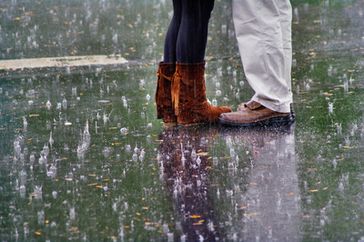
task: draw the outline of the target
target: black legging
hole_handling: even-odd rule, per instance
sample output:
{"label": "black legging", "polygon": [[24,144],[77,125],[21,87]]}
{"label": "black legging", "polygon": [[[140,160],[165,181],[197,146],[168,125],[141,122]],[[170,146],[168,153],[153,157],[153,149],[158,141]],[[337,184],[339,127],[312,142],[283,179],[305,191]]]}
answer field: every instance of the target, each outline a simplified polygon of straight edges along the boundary
{"label": "black legging", "polygon": [[199,63],[204,61],[208,31],[208,24],[214,5],[214,0],[173,0],[174,14],[167,33],[165,41],[164,56],[164,63],[173,63],[177,62],[182,63]]}

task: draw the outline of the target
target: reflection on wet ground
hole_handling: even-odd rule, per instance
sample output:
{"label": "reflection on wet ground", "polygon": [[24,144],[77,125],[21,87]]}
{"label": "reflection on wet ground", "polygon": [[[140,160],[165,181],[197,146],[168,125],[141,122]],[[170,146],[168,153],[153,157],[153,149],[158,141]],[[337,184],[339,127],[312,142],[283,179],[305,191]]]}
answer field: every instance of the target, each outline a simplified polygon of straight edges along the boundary
{"label": "reflection on wet ground", "polygon": [[[60,2],[58,6],[49,8],[47,13],[57,16],[54,11],[66,9],[63,22],[72,16],[73,29],[83,29],[79,15],[71,14],[82,6],[93,5],[121,11],[118,16],[150,37],[135,41],[140,48],[132,49],[134,32],[127,36],[129,29],[118,29],[118,22],[103,31],[118,30],[118,39],[130,53],[127,58],[138,57],[145,60],[111,68],[95,67],[57,69],[36,71],[0,72],[0,239],[5,241],[52,240],[71,240],[204,241],[364,241],[364,148],[364,76],[363,1],[332,1],[319,4],[297,3],[294,8],[294,83],[296,123],[290,126],[255,129],[230,129],[214,126],[177,127],[165,128],[155,116],[154,98],[156,61],[160,56],[162,37],[151,27],[167,25],[167,19],[160,22],[155,14],[160,13],[167,18],[171,3],[162,1],[121,1],[125,6],[109,1]],[[222,13],[229,11],[229,3],[217,1],[208,50],[209,60],[207,68],[208,96],[213,103],[236,105],[250,97],[251,92],[244,79],[237,53],[230,18]],[[36,17],[28,12],[27,3],[19,3],[20,9],[13,0],[9,9],[7,3],[0,3],[1,18],[7,20],[0,23],[0,44],[9,51],[1,52],[2,58],[47,56],[34,48],[30,52],[21,42],[13,48],[10,43],[12,21],[29,25],[40,24]],[[104,55],[113,45],[106,42],[98,51]],[[71,45],[81,54],[100,54],[79,49],[84,45]],[[139,13],[136,20],[124,10],[128,8]],[[49,52],[64,55],[51,44]],[[100,25],[89,25],[97,32],[103,30]],[[148,16],[148,6],[159,10]],[[39,43],[47,42],[44,34]],[[91,16],[103,13],[96,13],[90,8]],[[26,41],[31,44],[37,35]],[[58,36],[68,36],[60,30]]]}

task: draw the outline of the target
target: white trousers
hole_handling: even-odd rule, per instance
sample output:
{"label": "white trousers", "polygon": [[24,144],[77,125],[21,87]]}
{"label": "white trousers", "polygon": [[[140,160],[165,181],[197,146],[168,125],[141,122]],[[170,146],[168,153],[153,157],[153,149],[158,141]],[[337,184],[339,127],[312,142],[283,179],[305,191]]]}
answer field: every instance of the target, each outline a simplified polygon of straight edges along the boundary
{"label": "white trousers", "polygon": [[233,16],[236,35],[237,40],[246,78],[255,93],[252,99],[253,100],[272,110],[280,112],[289,112],[292,101],[291,80],[292,52],[292,35],[291,31],[292,15],[292,8],[289,0],[233,0]]}

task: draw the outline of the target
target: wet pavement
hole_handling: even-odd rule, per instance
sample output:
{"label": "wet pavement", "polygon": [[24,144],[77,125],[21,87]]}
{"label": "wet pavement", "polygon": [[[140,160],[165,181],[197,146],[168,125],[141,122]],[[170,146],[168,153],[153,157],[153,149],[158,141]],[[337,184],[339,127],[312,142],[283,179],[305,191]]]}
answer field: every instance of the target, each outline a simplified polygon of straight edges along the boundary
{"label": "wet pavement", "polygon": [[[234,129],[215,126],[176,127],[166,128],[156,119],[154,99],[156,66],[162,55],[163,34],[170,15],[170,2],[158,0],[138,1],[60,1],[55,4],[39,1],[34,4],[24,1],[6,1],[0,3],[0,60],[27,58],[118,54],[130,61],[119,65],[53,68],[33,70],[0,71],[0,241],[61,241],[65,240],[110,241],[364,241],[364,1],[294,1],[294,49],[293,88],[295,101],[296,123],[290,126],[247,129]],[[210,29],[208,53],[207,82],[208,96],[213,103],[236,106],[253,95],[242,72],[230,16],[230,1],[217,1]]]}

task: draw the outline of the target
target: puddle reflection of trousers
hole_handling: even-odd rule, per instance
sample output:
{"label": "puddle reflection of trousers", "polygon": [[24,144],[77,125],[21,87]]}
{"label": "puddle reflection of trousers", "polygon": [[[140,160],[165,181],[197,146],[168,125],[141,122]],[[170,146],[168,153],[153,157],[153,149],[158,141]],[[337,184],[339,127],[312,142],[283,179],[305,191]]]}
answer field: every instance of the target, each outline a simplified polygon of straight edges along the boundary
{"label": "puddle reflection of trousers", "polygon": [[233,0],[233,15],[236,35],[246,77],[250,85],[254,89],[255,94],[252,100],[256,101],[270,109],[280,112],[289,112],[292,101],[291,82],[292,48],[291,34],[292,10],[289,0]]}

